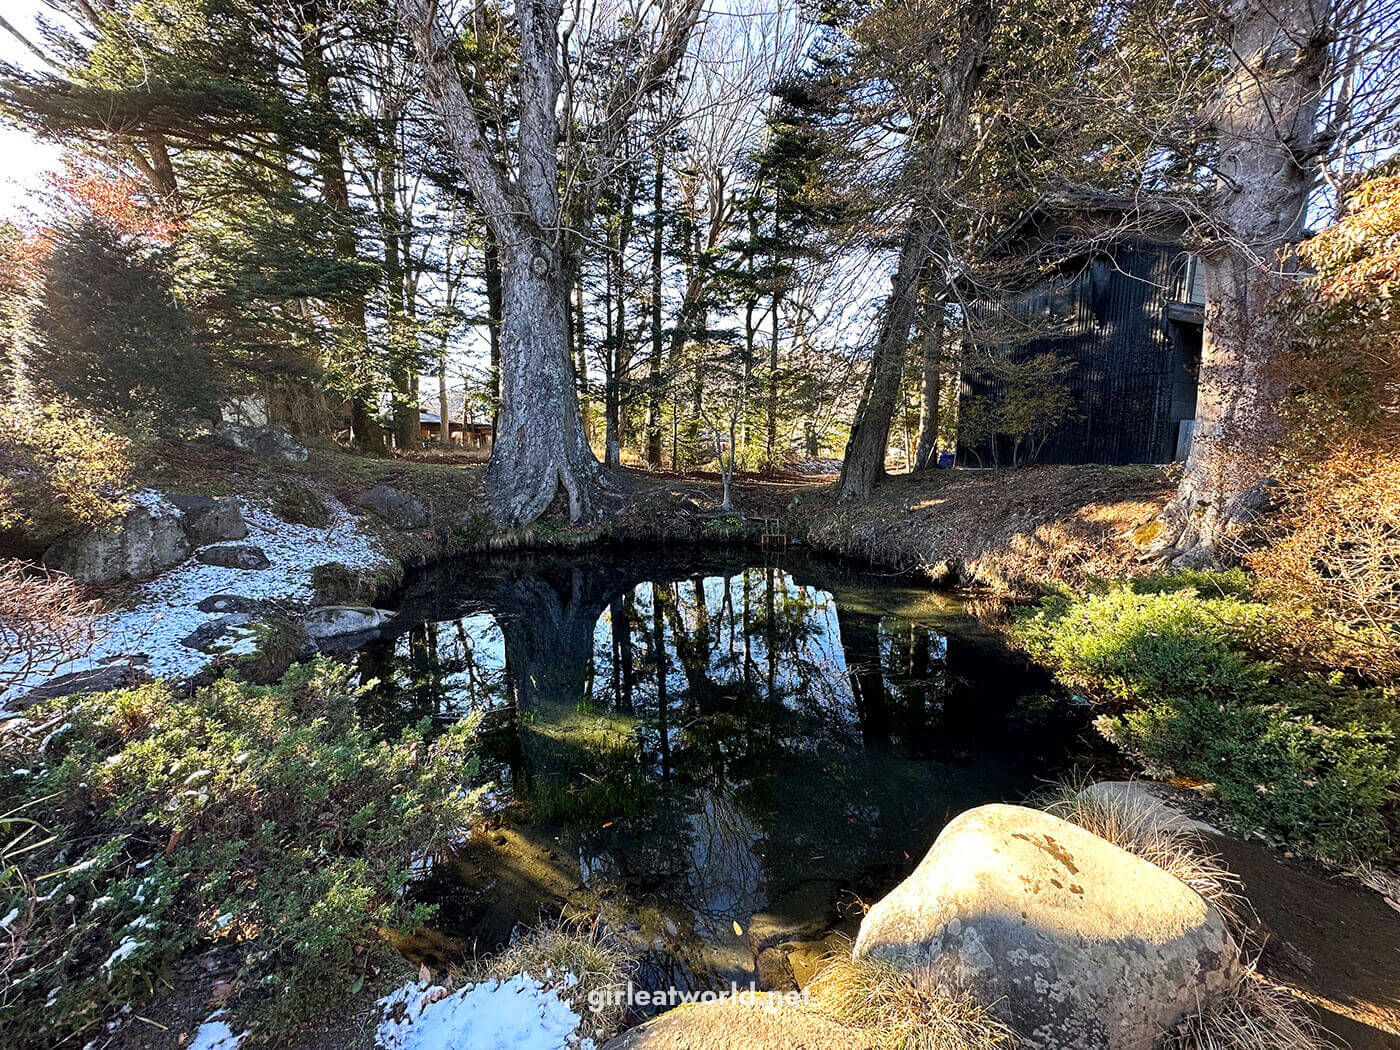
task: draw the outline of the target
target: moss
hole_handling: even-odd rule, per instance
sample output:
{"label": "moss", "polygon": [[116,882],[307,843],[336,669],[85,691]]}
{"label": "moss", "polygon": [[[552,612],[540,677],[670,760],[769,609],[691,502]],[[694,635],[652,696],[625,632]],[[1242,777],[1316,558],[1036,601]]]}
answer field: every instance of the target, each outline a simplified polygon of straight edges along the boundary
{"label": "moss", "polygon": [[315,604],[326,605],[372,604],[377,595],[379,585],[376,577],[338,562],[330,562],[314,567],[310,572]]}
{"label": "moss", "polygon": [[265,491],[270,498],[271,509],[281,519],[291,523],[320,528],[330,527],[334,519],[333,514],[320,497],[308,485],[293,479],[288,478],[275,481],[266,486]]}
{"label": "moss", "polygon": [[253,655],[240,659],[236,665],[239,676],[252,684],[265,685],[278,681],[296,661],[308,656],[309,636],[301,626],[288,618],[279,616],[270,616],[256,625],[257,649]]}

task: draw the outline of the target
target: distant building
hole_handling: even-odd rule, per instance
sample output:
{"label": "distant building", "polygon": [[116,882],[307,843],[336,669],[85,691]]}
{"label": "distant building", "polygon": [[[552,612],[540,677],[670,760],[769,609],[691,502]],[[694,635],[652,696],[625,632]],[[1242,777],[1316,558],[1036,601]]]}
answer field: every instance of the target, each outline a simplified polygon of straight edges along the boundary
{"label": "distant building", "polygon": [[[437,413],[420,408],[419,415],[421,437],[425,440],[441,441],[443,432],[441,416]],[[448,438],[454,443],[461,443],[462,433],[462,425],[459,421],[448,419]]]}
{"label": "distant building", "polygon": [[[1198,261],[1182,247],[1187,227],[1180,216],[1165,210],[1145,213],[1138,202],[1101,195],[1072,195],[1040,201],[1003,234],[996,249],[1009,259],[1048,260],[1044,267],[1027,266],[1036,276],[997,300],[974,300],[967,305],[973,331],[1008,331],[1023,323],[1031,334],[996,347],[1018,361],[1049,350],[1071,364],[1067,379],[1073,406],[1068,418],[1056,425],[1035,456],[1040,463],[1160,463],[1185,458],[1195,418],[1205,296]],[[971,465],[1009,462],[1007,438],[984,436],[977,445],[959,445],[959,461]],[[994,400],[1004,393],[996,381],[977,377],[975,368],[964,378],[961,397]]]}
{"label": "distant building", "polygon": [[[463,423],[456,420],[448,420],[448,437],[451,443],[471,449],[490,450],[492,443],[492,426],[488,423]],[[421,435],[424,440],[442,441],[442,424],[440,414],[426,409],[420,409],[420,419]]]}

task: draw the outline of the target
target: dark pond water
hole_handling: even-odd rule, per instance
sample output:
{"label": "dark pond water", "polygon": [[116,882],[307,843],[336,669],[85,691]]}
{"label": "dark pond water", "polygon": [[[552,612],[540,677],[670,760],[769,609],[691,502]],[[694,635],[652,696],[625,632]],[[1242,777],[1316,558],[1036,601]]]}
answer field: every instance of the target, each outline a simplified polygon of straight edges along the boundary
{"label": "dark pond water", "polygon": [[785,557],[765,562],[646,552],[633,556],[500,558],[449,563],[417,576],[405,586],[394,631],[355,653],[362,676],[382,682],[364,701],[366,716],[383,723],[482,716],[483,775],[496,783],[503,808],[453,857],[439,863],[417,891],[440,906],[435,926],[411,948],[431,959],[499,948],[516,924],[567,914],[598,916],[642,957],[639,985],[696,988],[784,984],[857,923],[862,908],[905,877],[952,815],[984,801],[1023,799],[1073,764],[1083,747],[1083,717],[1050,696],[1050,683],[1012,655],[955,599],[833,562]]}

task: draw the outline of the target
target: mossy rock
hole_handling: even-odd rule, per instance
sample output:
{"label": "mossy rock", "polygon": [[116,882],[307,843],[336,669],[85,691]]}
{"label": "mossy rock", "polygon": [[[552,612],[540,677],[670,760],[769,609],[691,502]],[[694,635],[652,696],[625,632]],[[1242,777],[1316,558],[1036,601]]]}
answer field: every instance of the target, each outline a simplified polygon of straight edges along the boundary
{"label": "mossy rock", "polygon": [[271,511],[284,521],[311,527],[324,528],[332,524],[334,516],[323,500],[307,485],[293,479],[282,479],[269,484],[265,490],[270,499]]}
{"label": "mossy rock", "polygon": [[257,637],[257,648],[254,653],[239,660],[236,666],[239,677],[254,684],[267,685],[279,681],[292,664],[314,655],[315,647],[306,631],[298,624],[282,615],[268,616],[254,625]]}
{"label": "mossy rock", "polygon": [[373,604],[383,582],[377,576],[353,569],[339,562],[331,562],[313,567],[311,571],[311,580],[314,592],[314,603],[318,606],[363,605]]}

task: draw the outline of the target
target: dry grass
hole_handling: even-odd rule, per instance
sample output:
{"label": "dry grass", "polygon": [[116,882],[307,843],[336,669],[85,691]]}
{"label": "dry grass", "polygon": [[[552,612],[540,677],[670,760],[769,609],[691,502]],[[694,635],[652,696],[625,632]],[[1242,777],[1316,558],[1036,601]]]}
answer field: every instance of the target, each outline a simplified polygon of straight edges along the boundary
{"label": "dry grass", "polygon": [[1400,911],[1400,875],[1378,867],[1370,863],[1361,863],[1350,868],[1347,872],[1370,889],[1381,895],[1388,905],[1397,911]]}
{"label": "dry grass", "polygon": [[1068,780],[1042,802],[1042,808],[1052,814],[1079,826],[1166,871],[1190,887],[1220,911],[1231,931],[1241,943],[1247,940],[1252,911],[1247,900],[1238,891],[1239,879],[1225,868],[1221,858],[1205,849],[1199,836],[1188,830],[1168,827],[1152,819],[1147,811],[1113,800],[1089,798],[1082,793],[1087,784]]}
{"label": "dry grass", "polygon": [[887,963],[869,959],[857,960],[842,957],[827,964],[807,987],[811,1008],[828,1014],[859,1031],[869,1050],[1012,1050],[1017,1042],[1011,1030],[992,1018],[976,1000],[967,996],[953,998],[918,989],[904,972]]}
{"label": "dry grass", "polygon": [[621,1029],[625,1006],[616,995],[600,1010],[594,1010],[589,1001],[590,993],[600,993],[625,986],[635,964],[622,944],[596,921],[560,921],[524,931],[509,947],[479,963],[467,975],[470,980],[505,979],[525,972],[539,980],[562,979],[571,974],[577,983],[559,989],[560,994],[580,1016],[589,1030],[580,1034],[601,1042]]}
{"label": "dry grass", "polygon": [[[867,559],[878,564],[1007,594],[1034,593],[1038,587],[1058,582],[1078,586],[1094,577],[1115,579],[1149,572],[1133,539],[1134,530],[1158,514],[1174,486],[1173,472],[1156,467],[1046,466],[1019,470],[943,471],[890,477],[865,504],[836,506],[832,489],[802,495],[800,506],[782,511],[791,531],[816,547]],[[747,510],[747,491],[741,491],[740,505]]]}
{"label": "dry grass", "polygon": [[1188,1017],[1160,1043],[1158,1050],[1314,1050],[1331,1045],[1320,1028],[1298,1010],[1294,996],[1285,989],[1267,982],[1250,966],[1244,970],[1229,993]]}
{"label": "dry grass", "polygon": [[[1084,783],[1067,782],[1042,804],[1044,809],[1105,839],[1159,867],[1188,885],[1219,910],[1240,945],[1250,942],[1253,912],[1247,900],[1237,890],[1240,881],[1225,868],[1220,858],[1204,849],[1201,839],[1191,831],[1163,826],[1145,811],[1116,800],[1094,799],[1083,796]],[[1242,957],[1239,976],[1229,992],[1190,1015],[1161,1043],[1157,1050],[1311,1050],[1328,1045],[1320,1028],[1301,1012],[1293,994],[1264,980]]]}

